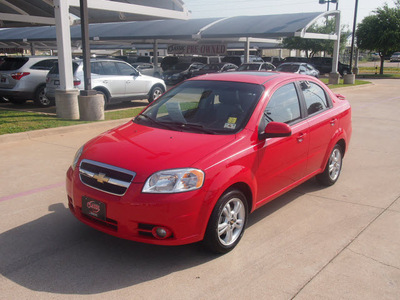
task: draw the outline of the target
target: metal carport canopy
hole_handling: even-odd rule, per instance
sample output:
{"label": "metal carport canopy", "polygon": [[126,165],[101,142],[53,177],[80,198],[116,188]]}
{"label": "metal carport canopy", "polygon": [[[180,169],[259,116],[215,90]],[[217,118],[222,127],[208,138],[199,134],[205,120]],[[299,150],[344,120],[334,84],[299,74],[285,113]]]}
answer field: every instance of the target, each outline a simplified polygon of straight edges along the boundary
{"label": "metal carport canopy", "polygon": [[[88,0],[89,14],[89,22],[92,23],[121,21],[138,20],[148,20],[164,18],[178,18],[176,19],[188,18],[189,13],[181,0],[165,0],[161,1],[155,0]],[[51,0],[0,0],[0,27],[15,27],[36,26],[42,24],[55,25],[55,18],[54,9],[57,5],[57,1]],[[80,17],[79,0],[60,0],[69,4],[69,12],[75,16]]]}
{"label": "metal carport canopy", "polygon": [[[241,16],[226,18],[213,18],[182,20],[163,20],[141,21],[121,22],[97,24],[90,24],[89,28],[90,38],[94,42],[99,43],[107,41],[128,41],[132,43],[151,43],[155,40],[172,42],[177,41],[187,41],[212,40],[221,42],[226,41],[243,41],[243,38],[279,39],[278,38],[301,35],[304,31],[303,37],[306,36],[305,30],[318,19],[335,12],[323,13],[313,13],[282,14],[278,15],[246,16]],[[51,26],[43,26],[35,28],[22,28],[4,29],[0,30],[0,42],[5,43],[14,42],[18,43],[54,41],[56,37],[55,27]],[[72,40],[81,40],[80,25],[70,27]],[[332,35],[322,35],[322,38],[332,39]]]}

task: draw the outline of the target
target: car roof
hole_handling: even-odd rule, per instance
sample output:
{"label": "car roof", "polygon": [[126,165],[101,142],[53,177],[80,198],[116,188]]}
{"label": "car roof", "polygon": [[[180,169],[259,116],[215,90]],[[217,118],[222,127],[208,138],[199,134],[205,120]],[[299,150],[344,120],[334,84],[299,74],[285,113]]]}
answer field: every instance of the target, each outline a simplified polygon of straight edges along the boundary
{"label": "car roof", "polygon": [[[300,77],[297,74],[280,72],[253,72],[232,72],[214,73],[203,75],[189,79],[190,81],[195,80],[203,80],[224,81],[228,81],[248,83],[263,85],[267,82],[273,80],[278,80],[282,81],[296,77]],[[305,76],[300,76],[301,77]]]}
{"label": "car roof", "polygon": [[279,66],[286,65],[307,65],[307,63],[301,62],[287,62],[289,63],[284,63]]}

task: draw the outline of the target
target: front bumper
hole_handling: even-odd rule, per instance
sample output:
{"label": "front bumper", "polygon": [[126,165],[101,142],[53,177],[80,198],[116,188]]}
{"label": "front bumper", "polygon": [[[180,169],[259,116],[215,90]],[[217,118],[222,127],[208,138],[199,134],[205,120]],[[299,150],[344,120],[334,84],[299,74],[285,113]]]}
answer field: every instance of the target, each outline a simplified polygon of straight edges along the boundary
{"label": "front bumper", "polygon": [[[94,189],[83,184],[79,179],[79,175],[70,168],[67,173],[66,182],[69,208],[76,218],[82,222],[98,230],[117,237],[140,242],[163,245],[179,245],[197,242],[203,239],[209,216],[211,207],[205,203],[212,203],[212,201],[206,201],[207,195],[204,189],[189,192],[173,194],[149,194],[141,192],[144,183],[132,183],[124,196],[117,196]],[[106,209],[106,220],[102,221],[82,213],[82,197],[87,197],[105,203]],[[152,229],[160,225],[173,233],[169,238],[163,239],[156,238],[152,234]]]}

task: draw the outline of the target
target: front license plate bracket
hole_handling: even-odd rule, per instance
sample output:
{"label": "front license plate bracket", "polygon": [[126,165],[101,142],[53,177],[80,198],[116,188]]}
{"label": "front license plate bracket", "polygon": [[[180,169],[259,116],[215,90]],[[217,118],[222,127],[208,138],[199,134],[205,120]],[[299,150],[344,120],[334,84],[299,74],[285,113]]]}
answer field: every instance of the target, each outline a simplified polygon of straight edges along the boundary
{"label": "front license plate bracket", "polygon": [[106,204],[103,202],[84,196],[82,198],[82,213],[89,216],[96,218],[103,221],[106,221]]}

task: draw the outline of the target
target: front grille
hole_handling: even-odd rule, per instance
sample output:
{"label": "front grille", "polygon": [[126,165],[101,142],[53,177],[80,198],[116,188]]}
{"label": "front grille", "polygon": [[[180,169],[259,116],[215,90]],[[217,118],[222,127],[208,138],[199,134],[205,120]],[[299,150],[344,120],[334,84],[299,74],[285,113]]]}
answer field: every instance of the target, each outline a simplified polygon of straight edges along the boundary
{"label": "front grille", "polygon": [[90,160],[83,159],[79,167],[80,179],[82,183],[95,189],[103,191],[111,194],[123,196],[126,191],[130,185],[136,174],[136,173],[131,171],[106,164]]}

